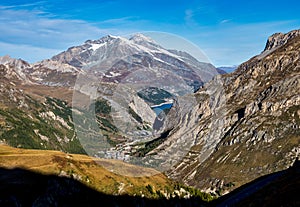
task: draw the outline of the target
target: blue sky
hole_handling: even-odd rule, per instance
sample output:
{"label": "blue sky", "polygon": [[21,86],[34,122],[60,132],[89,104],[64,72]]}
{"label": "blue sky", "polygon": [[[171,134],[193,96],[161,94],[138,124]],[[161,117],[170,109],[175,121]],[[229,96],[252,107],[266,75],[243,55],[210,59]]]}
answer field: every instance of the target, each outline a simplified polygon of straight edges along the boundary
{"label": "blue sky", "polygon": [[52,56],[72,46],[81,44],[88,39],[98,39],[107,34],[118,35],[125,35],[136,32],[149,31],[155,31],[171,33],[182,37],[194,43],[206,54],[213,64],[217,66],[238,64],[261,52],[268,36],[276,32],[287,32],[294,29],[300,29],[300,1],[296,0],[277,1],[279,0],[268,1],[254,0],[250,1],[236,0],[227,1],[215,0],[188,1],[178,0],[169,1],[159,0],[144,1],[100,0],[96,1],[70,0],[33,1],[9,0],[1,0],[0,5],[0,56],[8,54],[16,58],[21,58],[30,62],[38,61]]}

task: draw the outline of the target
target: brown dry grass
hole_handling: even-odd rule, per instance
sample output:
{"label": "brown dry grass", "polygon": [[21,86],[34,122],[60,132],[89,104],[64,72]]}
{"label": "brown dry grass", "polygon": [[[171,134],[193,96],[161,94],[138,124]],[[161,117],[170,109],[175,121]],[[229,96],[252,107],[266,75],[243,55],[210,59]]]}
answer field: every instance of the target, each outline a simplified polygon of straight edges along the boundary
{"label": "brown dry grass", "polygon": [[[69,154],[57,151],[43,150],[33,150],[14,148],[4,145],[0,145],[0,167],[12,169],[13,168],[21,168],[44,174],[50,174],[73,177],[92,188],[104,193],[113,194],[121,194],[138,195],[145,194],[147,197],[147,192],[146,185],[150,184],[154,189],[163,191],[167,188],[171,187],[173,184],[166,176],[153,169],[145,168],[128,164],[121,161],[114,160],[94,159],[85,155]],[[133,177],[137,175],[140,177]],[[104,168],[105,165],[108,169]]]}
{"label": "brown dry grass", "polygon": [[24,90],[27,94],[38,100],[42,101],[44,98],[48,96],[63,100],[67,101],[68,103],[72,103],[72,100],[73,90],[70,89],[65,87],[53,87],[42,85],[20,85],[19,88]]}

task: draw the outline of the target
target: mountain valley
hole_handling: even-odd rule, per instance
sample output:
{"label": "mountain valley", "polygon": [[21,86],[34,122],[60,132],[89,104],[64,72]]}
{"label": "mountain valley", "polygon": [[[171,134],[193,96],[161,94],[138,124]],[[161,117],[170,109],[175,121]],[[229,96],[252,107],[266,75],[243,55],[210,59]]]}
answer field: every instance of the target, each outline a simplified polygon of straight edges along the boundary
{"label": "mountain valley", "polygon": [[[87,40],[83,45],[71,47],[65,51],[48,59],[32,64],[20,59],[14,59],[8,56],[0,57],[0,167],[5,169],[20,168],[45,175],[72,178],[99,192],[110,195],[126,195],[151,199],[179,199],[178,202],[186,202],[189,198],[191,203],[182,205],[197,206],[197,202],[204,206],[215,205],[209,201],[225,195],[230,197],[232,191],[236,192],[246,184],[264,176],[293,168],[295,161],[299,160],[300,144],[300,34],[298,29],[285,34],[279,33],[270,36],[263,52],[238,66],[232,73],[225,73],[211,64],[199,61],[188,53],[164,48],[148,37],[140,34],[127,38],[108,35],[98,40]],[[295,183],[299,182],[299,172],[294,170]],[[274,186],[284,185],[279,180]],[[246,197],[241,205],[251,199]],[[6,179],[1,174],[0,179]]]}

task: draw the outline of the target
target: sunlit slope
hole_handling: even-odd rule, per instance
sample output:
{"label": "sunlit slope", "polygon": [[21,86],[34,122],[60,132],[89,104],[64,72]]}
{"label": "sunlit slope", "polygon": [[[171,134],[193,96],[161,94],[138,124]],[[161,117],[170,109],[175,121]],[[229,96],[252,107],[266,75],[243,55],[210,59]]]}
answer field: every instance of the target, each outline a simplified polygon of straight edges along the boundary
{"label": "sunlit slope", "polygon": [[[149,185],[154,189],[163,192],[170,192],[175,185],[166,176],[152,169],[130,165],[120,161],[116,161],[100,159],[93,159],[85,155],[69,154],[57,151],[41,150],[33,150],[14,148],[4,145],[0,145],[0,167],[5,168],[21,168],[44,174],[49,174],[70,177],[80,181],[88,186],[93,188],[98,191],[109,194],[123,194],[153,196],[145,186]],[[109,167],[110,171],[101,166],[103,165]],[[118,174],[118,169],[122,175]]]}

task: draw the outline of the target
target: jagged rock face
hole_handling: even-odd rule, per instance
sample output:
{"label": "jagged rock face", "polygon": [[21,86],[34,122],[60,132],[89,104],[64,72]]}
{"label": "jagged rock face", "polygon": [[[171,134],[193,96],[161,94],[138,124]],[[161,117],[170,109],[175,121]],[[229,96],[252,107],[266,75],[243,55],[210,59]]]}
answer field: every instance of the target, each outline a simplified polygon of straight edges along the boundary
{"label": "jagged rock face", "polygon": [[26,70],[26,71],[30,76],[33,81],[37,84],[45,85],[50,86],[55,86],[74,87],[77,76],[80,71],[78,69],[71,67],[68,65],[53,61],[43,61],[39,63],[36,63],[30,68]]}
{"label": "jagged rock face", "polygon": [[0,57],[1,73],[2,74],[1,78],[9,79],[9,81],[18,82],[19,84],[36,85],[61,86],[65,86],[70,87],[74,86],[76,79],[77,74],[82,71],[70,65],[61,63],[56,61],[46,60],[37,63],[31,64],[21,59],[15,59],[8,56],[4,56]]}
{"label": "jagged rock face", "polygon": [[152,125],[154,122],[156,118],[156,116],[155,112],[151,109],[149,105],[146,104],[144,100],[137,96],[133,96],[131,102],[129,103],[129,107],[137,114],[141,117],[143,121]]}
{"label": "jagged rock face", "polygon": [[295,37],[300,35],[300,30],[294,30],[286,34],[280,33],[276,33],[269,37],[267,41],[267,43],[264,50],[265,51],[271,50],[277,47],[281,46],[285,44],[291,39]]}
{"label": "jagged rock face", "polygon": [[8,79],[11,81],[21,81],[24,83],[30,83],[29,77],[24,72],[25,69],[30,67],[30,64],[25,61],[24,60],[11,58],[10,56],[2,56],[4,57],[0,57],[1,75],[0,79],[1,78],[5,78]]}
{"label": "jagged rock face", "polygon": [[[209,191],[223,193],[265,174],[284,169],[291,165],[299,155],[300,145],[300,97],[299,93],[300,89],[300,37],[294,36],[285,40],[284,45],[275,49],[263,57],[258,55],[242,65],[233,73],[222,76],[223,87],[218,88],[212,83],[219,83],[216,79],[203,87],[196,95],[198,102],[197,107],[192,108],[190,112],[180,115],[179,122],[175,123],[178,127],[171,133],[168,143],[159,147],[171,150],[173,140],[173,146],[180,145],[176,140],[181,140],[182,136],[186,139],[193,139],[194,143],[187,155],[181,162],[169,171],[169,176]],[[185,137],[185,128],[189,133],[189,137]],[[293,32],[282,36],[290,37]],[[191,115],[198,118],[184,118]],[[214,92],[208,93],[214,88]],[[235,187],[230,184],[234,183]]]}

